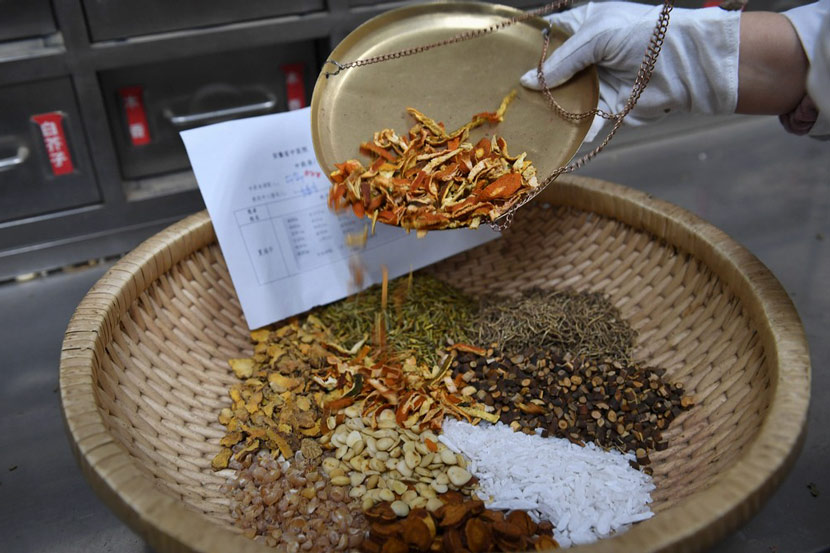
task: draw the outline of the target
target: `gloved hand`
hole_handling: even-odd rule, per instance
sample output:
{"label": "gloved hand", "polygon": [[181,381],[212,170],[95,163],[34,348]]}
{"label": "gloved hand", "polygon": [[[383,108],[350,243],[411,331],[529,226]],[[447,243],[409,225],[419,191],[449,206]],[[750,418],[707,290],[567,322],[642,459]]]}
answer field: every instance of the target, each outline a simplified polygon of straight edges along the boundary
{"label": "gloved hand", "polygon": [[[734,113],[737,104],[740,13],[723,10],[719,8],[683,9],[676,8],[671,13],[666,37],[649,83],[635,107],[625,119],[626,124],[638,125],[657,120],[672,112],[715,114]],[[619,113],[627,101],[662,7],[625,2],[603,2],[586,4],[546,18],[554,25],[572,34],[542,65],[548,87],[561,85],[582,69],[593,64],[598,65],[600,88],[599,108],[610,113]],[[521,83],[531,89],[541,90],[535,67],[522,76]],[[596,116],[586,139],[593,140],[606,121]]]}

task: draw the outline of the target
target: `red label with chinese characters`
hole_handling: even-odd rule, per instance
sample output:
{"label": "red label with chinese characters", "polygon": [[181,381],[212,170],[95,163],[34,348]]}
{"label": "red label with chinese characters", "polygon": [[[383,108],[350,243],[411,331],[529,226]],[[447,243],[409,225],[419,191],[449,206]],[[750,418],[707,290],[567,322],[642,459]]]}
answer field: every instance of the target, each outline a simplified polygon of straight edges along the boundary
{"label": "red label with chinese characters", "polygon": [[304,67],[303,64],[290,64],[281,66],[286,78],[286,84],[287,104],[288,110],[295,110],[305,107],[305,92],[303,80]]}
{"label": "red label with chinese characters", "polygon": [[63,121],[64,115],[59,112],[52,112],[43,114],[33,115],[31,119],[37,124],[40,130],[44,145],[51,167],[54,176],[59,176],[74,173],[74,167],[63,126]]}
{"label": "red label with chinese characters", "polygon": [[148,144],[151,140],[149,130],[146,114],[143,102],[143,92],[142,87],[138,86],[119,88],[119,95],[121,99],[126,118],[128,132],[132,145],[136,146]]}

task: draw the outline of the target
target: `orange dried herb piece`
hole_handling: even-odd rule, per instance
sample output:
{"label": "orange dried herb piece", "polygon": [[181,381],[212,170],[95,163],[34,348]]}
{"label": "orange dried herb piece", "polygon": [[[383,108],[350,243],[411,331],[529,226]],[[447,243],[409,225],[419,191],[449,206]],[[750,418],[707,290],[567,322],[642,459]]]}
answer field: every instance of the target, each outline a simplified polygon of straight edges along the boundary
{"label": "orange dried herb piece", "polygon": [[523,536],[521,536],[514,538],[509,538],[502,536],[497,536],[495,539],[495,543],[499,550],[504,552],[513,551],[524,551],[527,547],[528,539]]}
{"label": "orange dried herb piece", "polygon": [[382,545],[374,540],[368,539],[364,539],[360,546],[360,550],[364,553],[380,553],[381,551]]}
{"label": "orange dried herb piece", "polygon": [[423,522],[428,531],[430,538],[435,538],[437,531],[437,526],[435,520],[427,510],[423,508],[416,508],[411,510],[407,518],[418,519]]}
{"label": "orange dried herb piece", "polygon": [[468,506],[462,503],[454,504],[445,505],[440,522],[440,527],[453,527],[462,524],[470,514],[470,510]]}
{"label": "orange dried herb piece", "polygon": [[445,553],[461,553],[467,551],[464,545],[461,531],[455,528],[447,530],[442,539],[442,551]]}
{"label": "orange dried herb piece", "polygon": [[252,358],[243,358],[241,359],[229,359],[229,364],[238,378],[242,379],[251,377],[252,376],[255,364]]}
{"label": "orange dried herb piece", "polygon": [[464,527],[464,535],[468,549],[473,553],[482,553],[488,549],[492,540],[492,536],[491,525],[480,518],[473,518],[468,520]]}
{"label": "orange dried herb piece", "polygon": [[504,521],[505,519],[504,513],[502,511],[498,511],[487,509],[481,514],[481,518],[482,518],[490,522]]}
{"label": "orange dried herb piece", "polygon": [[235,432],[230,432],[220,440],[220,445],[226,447],[231,447],[237,443],[242,440],[243,436],[242,432],[238,431],[233,431]]}
{"label": "orange dried herb piece", "polygon": [[401,535],[403,540],[407,545],[415,548],[421,551],[427,551],[433,540],[433,535],[430,534],[430,530],[422,519],[416,517],[408,516],[405,520],[401,522]]}
{"label": "orange dried herb piece", "polygon": [[374,143],[367,142],[360,145],[360,149],[369,152],[373,153],[388,161],[394,161],[396,158],[396,156],[392,155],[389,151],[381,147]]}
{"label": "orange dried herb piece", "polygon": [[480,356],[484,356],[486,354],[487,350],[484,348],[463,343],[457,343],[449,347],[452,350],[464,352],[473,353]]}
{"label": "orange dried herb piece", "polygon": [[369,530],[371,537],[383,540],[397,536],[402,532],[403,526],[402,524],[396,521],[391,523],[385,522],[376,522],[372,523]]}
{"label": "orange dried herb piece", "polygon": [[239,460],[245,457],[246,455],[257,452],[259,450],[261,442],[259,439],[255,439],[249,438],[245,444],[242,448],[235,452],[234,458]]}
{"label": "orange dried herb piece", "polygon": [[280,434],[272,429],[268,428],[266,432],[268,437],[268,445],[273,444],[273,448],[277,450],[282,454],[284,458],[289,459],[293,456],[293,451],[287,440]]}
{"label": "orange dried herb piece", "polygon": [[332,401],[327,404],[326,407],[333,412],[346,407],[352,405],[355,401],[354,397],[344,397]]}
{"label": "orange dried herb piece", "polygon": [[553,524],[549,521],[540,521],[537,525],[537,533],[541,535],[545,535],[552,536],[553,534]]}
{"label": "orange dried herb piece", "polygon": [[448,505],[458,504],[462,503],[466,500],[465,496],[458,491],[454,490],[449,490],[440,496],[444,503]]}
{"label": "orange dried herb piece", "polygon": [[522,178],[520,174],[516,173],[511,173],[501,176],[495,181],[486,186],[476,197],[480,200],[486,200],[503,199],[511,197],[522,185]]}
{"label": "orange dried herb piece", "polygon": [[408,553],[409,549],[406,543],[396,537],[392,537],[386,541],[381,549],[381,553]]}
{"label": "orange dried herb piece", "polygon": [[524,413],[534,415],[543,414],[547,411],[544,408],[534,403],[527,403],[527,404],[519,402],[515,406]]}
{"label": "orange dried herb piece", "polygon": [[392,521],[397,520],[398,517],[392,509],[389,502],[384,501],[376,504],[369,509],[365,511],[365,515],[369,520],[376,521]]}
{"label": "orange dried herb piece", "polygon": [[493,523],[493,529],[497,535],[502,536],[506,538],[513,539],[521,537],[525,534],[524,529],[506,520],[504,521],[497,521]]}
{"label": "orange dried herb piece", "polygon": [[233,453],[231,449],[225,446],[213,459],[211,465],[214,470],[220,470],[228,467],[229,461]]}
{"label": "orange dried herb piece", "polygon": [[355,159],[334,165],[337,169],[329,175],[332,185],[329,196],[329,206],[336,210],[351,206],[356,216],[420,231],[462,227],[474,228],[483,223],[495,221],[538,186],[535,169],[524,153],[518,156],[510,156],[503,137],[483,138],[474,146],[467,141],[471,130],[485,123],[496,124],[502,121],[508,105],[516,95],[515,90],[505,97],[496,112],[477,113],[468,124],[448,133],[444,126],[412,107],[406,110],[418,123],[404,136],[399,136],[391,128],[375,133],[374,140],[360,144],[360,152],[370,156],[371,160],[367,167]]}
{"label": "orange dried herb piece", "polygon": [[508,514],[505,521],[511,524],[518,528],[526,535],[531,535],[536,533],[537,529],[537,524],[530,517],[527,512],[520,510],[515,510]]}

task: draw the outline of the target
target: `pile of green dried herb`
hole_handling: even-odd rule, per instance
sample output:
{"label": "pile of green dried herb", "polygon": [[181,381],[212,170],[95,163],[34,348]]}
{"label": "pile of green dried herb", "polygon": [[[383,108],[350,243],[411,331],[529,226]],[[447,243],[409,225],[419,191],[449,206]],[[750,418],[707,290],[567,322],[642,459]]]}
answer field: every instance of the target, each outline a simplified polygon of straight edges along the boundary
{"label": "pile of green dried herb", "polygon": [[600,293],[579,293],[569,290],[563,291],[534,289],[525,292],[519,297],[492,297],[483,299],[478,317],[479,323],[478,344],[497,343],[502,350],[509,353],[520,353],[527,349],[556,351],[599,362],[606,358],[629,363],[637,335],[606,296]]}
{"label": "pile of green dried herb", "polygon": [[[429,275],[419,273],[396,279],[390,282],[387,308],[385,312],[386,328],[386,341],[393,351],[404,353],[411,352],[419,360],[432,365],[438,362],[437,350],[445,345],[448,339],[457,342],[466,342],[475,335],[471,330],[476,318],[477,302],[451,286]],[[315,314],[335,335],[347,348],[366,337],[371,338],[376,320],[376,314],[382,311],[382,291],[380,285],[375,285],[360,293],[340,301],[318,309]]]}

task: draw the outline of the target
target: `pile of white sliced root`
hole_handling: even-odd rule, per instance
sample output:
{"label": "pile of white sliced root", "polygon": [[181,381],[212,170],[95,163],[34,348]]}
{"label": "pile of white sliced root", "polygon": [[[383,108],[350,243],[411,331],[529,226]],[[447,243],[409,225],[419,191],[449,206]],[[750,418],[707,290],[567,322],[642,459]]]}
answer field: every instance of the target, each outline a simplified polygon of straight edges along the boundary
{"label": "pile of white sliced root", "polygon": [[649,508],[650,493],[654,488],[651,477],[631,467],[628,461],[634,459],[633,454],[624,455],[617,451],[605,451],[590,442],[583,447],[563,439],[515,432],[509,426],[499,423],[492,425],[484,423],[475,426],[447,417],[443,424],[443,431],[439,438],[448,448],[469,458],[468,470],[480,480],[477,493],[490,509],[507,510],[524,509],[537,521],[548,520],[554,524],[554,538],[564,547],[592,542],[625,530],[633,523],[650,518],[653,514]]}

